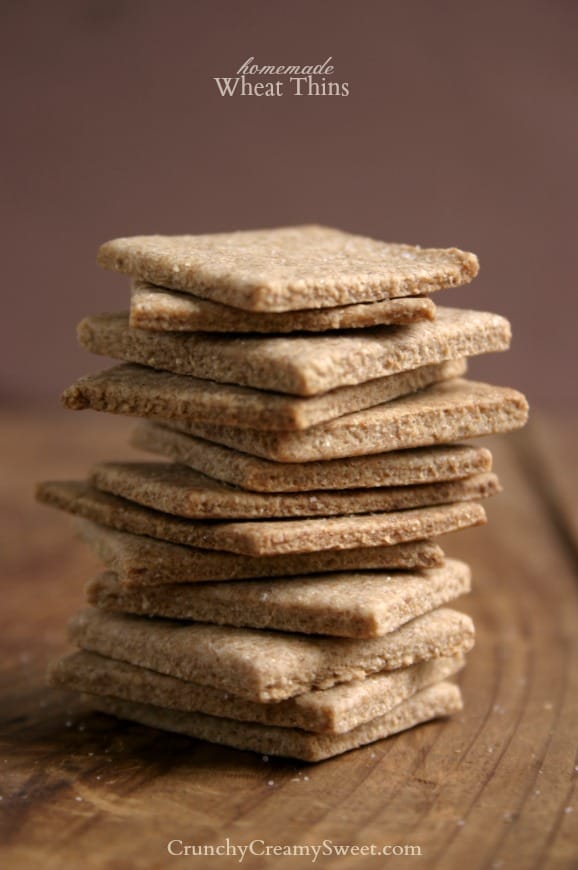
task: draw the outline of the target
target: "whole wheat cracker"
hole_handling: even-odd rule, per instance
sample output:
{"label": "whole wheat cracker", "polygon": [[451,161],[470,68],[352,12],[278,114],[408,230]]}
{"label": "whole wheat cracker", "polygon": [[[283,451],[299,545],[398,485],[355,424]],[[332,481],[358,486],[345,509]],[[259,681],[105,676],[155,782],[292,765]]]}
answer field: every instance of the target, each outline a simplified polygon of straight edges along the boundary
{"label": "whole wheat cracker", "polygon": [[385,634],[417,616],[441,606],[470,591],[471,573],[467,565],[456,560],[446,560],[444,566],[425,572],[347,572],[272,580],[248,580],[236,582],[180,585],[128,590],[120,584],[116,575],[111,572],[101,574],[88,583],[86,590],[88,602],[104,610],[244,627],[277,629],[291,632],[349,637],[373,637]]}
{"label": "whole wheat cracker", "polygon": [[527,420],[528,406],[525,397],[515,390],[462,379],[454,379],[430,386],[418,392],[369,409],[350,414],[301,432],[273,432],[226,426],[214,426],[191,422],[165,421],[169,427],[247,453],[280,462],[308,462],[385,452],[510,431],[522,427]]}
{"label": "whole wheat cracker", "polygon": [[104,314],[84,318],[77,327],[79,344],[91,352],[184,375],[306,397],[429,365],[509,348],[511,335],[510,324],[497,314],[439,307],[435,321],[397,327],[390,326],[315,335],[269,336],[236,336],[201,333],[167,333],[130,329],[126,313]]}
{"label": "whole wheat cracker", "polygon": [[257,519],[360,514],[484,498],[502,491],[496,475],[487,473],[460,480],[420,486],[345,491],[320,491],[312,496],[289,494],[284,498],[253,498],[253,493],[219,491],[218,486],[212,487],[200,483],[195,491],[179,491],[178,477],[182,473],[184,485],[190,470],[183,466],[165,464],[176,481],[175,492],[160,486],[156,510],[144,503],[154,504],[155,480],[137,482],[133,490],[130,480],[118,488],[126,497],[111,494],[116,488],[105,467],[101,473],[97,467],[95,480],[100,489],[84,481],[51,481],[38,483],[35,497],[42,503],[112,528],[192,546],[220,549],[228,540],[227,530],[232,524],[200,522],[190,523],[188,519],[207,520],[221,520],[229,518]]}
{"label": "whole wheat cracker", "polygon": [[189,518],[213,519],[230,518],[266,519],[276,517],[318,516],[393,511],[470,500],[489,496],[501,491],[496,474],[489,472],[451,481],[395,487],[378,487],[345,491],[323,490],[306,494],[289,493],[283,495],[250,493],[224,486],[203,476],[189,468],[176,463],[132,462],[109,462],[96,464],[91,473],[91,482],[97,488],[156,510]]}
{"label": "whole wheat cracker", "polygon": [[80,378],[63,392],[60,400],[69,410],[89,409],[152,419],[196,420],[202,423],[213,423],[252,427],[268,430],[304,429],[352,412],[386,402],[442,380],[463,375],[467,369],[464,359],[426,366],[377,379],[356,386],[339,388],[324,394],[306,399],[229,384],[221,384],[184,375],[177,375],[134,364],[125,364]]}
{"label": "whole wheat cracker", "polygon": [[[209,551],[239,554],[255,558],[339,550],[388,546],[442,535],[487,522],[484,508],[476,502],[458,502],[438,506],[368,514],[298,519],[248,521],[232,523],[218,523],[187,520],[193,545]],[[154,529],[163,532],[163,524],[157,522]],[[104,528],[102,534],[114,531]]]}
{"label": "whole wheat cracker", "polygon": [[278,577],[349,570],[366,570],[428,568],[443,564],[444,554],[440,547],[430,541],[416,541],[390,546],[380,546],[342,550],[329,550],[258,557],[182,546],[145,536],[116,531],[86,520],[77,519],[76,524],[81,537],[86,541],[108,569],[118,574],[122,586],[154,586],[168,584]]}
{"label": "whole wheat cracker", "polygon": [[87,700],[95,710],[120,718],[132,720],[144,725],[262,754],[287,756],[313,762],[326,759],[395,734],[436,718],[449,716],[463,708],[459,687],[447,682],[442,682],[422,690],[386,714],[341,735],[318,735],[295,729],[279,728],[209,716],[198,713],[187,713],[126,701],[105,696],[87,696]]}
{"label": "whole wheat cracker", "polygon": [[306,464],[277,462],[254,456],[156,424],[142,422],[135,427],[131,436],[131,445],[161,455],[187,465],[211,477],[249,491],[272,493],[305,493],[313,491],[425,484],[461,478],[492,470],[491,452],[479,446],[459,444],[448,444],[333,460],[313,461]]}
{"label": "whole wheat cracker", "polygon": [[221,689],[243,698],[259,702],[278,701],[315,689],[324,689],[380,671],[396,669],[441,656],[450,656],[470,650],[474,642],[474,626],[469,616],[448,608],[440,608],[416,618],[384,636],[366,639],[325,637],[181,622],[88,609],[76,614],[69,623],[70,639],[80,648],[176,677]]}
{"label": "whole wheat cracker", "polygon": [[429,293],[447,287],[468,283],[476,276],[479,266],[476,256],[454,248],[438,249],[388,243],[322,226],[300,226],[207,235],[143,236],[116,239],[103,244],[98,253],[97,262],[103,267],[144,279],[158,286],[192,292],[196,295],[250,311],[285,311],[328,307]]}
{"label": "whole wheat cracker", "polygon": [[441,657],[393,671],[373,674],[361,680],[350,681],[326,690],[313,690],[283,701],[264,703],[248,701],[208,686],[203,686],[93,653],[78,651],[52,662],[48,674],[49,683],[55,687],[101,695],[108,695],[134,702],[187,712],[199,712],[214,716],[321,733],[341,734],[386,713],[425,687],[446,679],[460,670],[465,665],[465,656],[460,653],[450,657]]}
{"label": "whole wheat cracker", "polygon": [[423,320],[433,320],[435,316],[435,305],[428,297],[408,297],[328,308],[313,309],[279,313],[250,312],[197,297],[189,293],[168,290],[145,281],[137,279],[132,282],[130,312],[130,327],[158,331],[185,331],[274,333],[278,334],[299,331],[319,332],[347,328],[362,328],[370,326],[389,324],[408,324]]}

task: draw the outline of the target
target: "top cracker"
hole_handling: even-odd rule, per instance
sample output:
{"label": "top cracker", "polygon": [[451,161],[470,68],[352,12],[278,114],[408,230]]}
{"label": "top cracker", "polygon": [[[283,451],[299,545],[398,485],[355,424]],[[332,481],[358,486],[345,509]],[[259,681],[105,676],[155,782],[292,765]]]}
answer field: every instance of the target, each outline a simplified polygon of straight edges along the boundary
{"label": "top cracker", "polygon": [[476,255],[455,248],[438,249],[382,242],[323,226],[305,226],[204,235],[164,236],[138,236],[113,240],[104,244],[99,250],[97,261],[101,266],[146,280],[158,286],[184,291],[248,311],[278,312],[331,307],[422,294],[467,283],[476,276],[479,267]]}

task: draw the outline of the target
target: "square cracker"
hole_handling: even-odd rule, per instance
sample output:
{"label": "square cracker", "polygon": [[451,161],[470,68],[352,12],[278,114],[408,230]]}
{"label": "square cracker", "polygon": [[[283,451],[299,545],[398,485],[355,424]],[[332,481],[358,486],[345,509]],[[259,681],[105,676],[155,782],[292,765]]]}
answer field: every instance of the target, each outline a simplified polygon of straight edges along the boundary
{"label": "square cracker", "polygon": [[468,283],[476,276],[479,266],[476,255],[453,248],[437,249],[382,242],[327,227],[308,225],[302,226],[207,235],[143,236],[115,239],[104,244],[99,250],[97,261],[103,267],[144,279],[158,286],[191,292],[198,296],[250,311],[285,311],[328,307],[430,293],[436,290]]}
{"label": "square cracker", "polygon": [[85,610],[75,615],[69,624],[70,639],[80,648],[185,680],[221,689],[243,698],[259,702],[278,701],[315,689],[325,689],[381,671],[394,670],[434,658],[467,652],[474,644],[474,625],[469,616],[448,608],[441,608],[420,616],[383,636],[366,639],[326,637],[191,623],[105,612],[95,609]]}
{"label": "square cracker", "polygon": [[[93,474],[96,487],[85,481],[51,481],[38,484],[36,492],[37,501],[112,528],[192,546],[221,549],[225,543],[234,541],[230,533],[243,533],[243,523],[216,523],[211,521],[232,518],[265,520],[274,518],[311,517],[381,512],[485,498],[502,491],[497,476],[489,472],[459,480],[422,485],[343,491],[318,491],[310,495],[293,493],[279,497],[274,494],[260,494],[226,489],[183,466],[165,463],[158,471],[147,468],[144,477],[118,474],[106,465],[97,467]],[[200,522],[188,522],[189,518]]]}
{"label": "square cracker", "polygon": [[[451,481],[395,487],[378,487],[345,491],[320,491],[309,494],[288,493],[283,495],[252,493],[230,488],[211,480],[184,466],[174,463],[109,462],[99,464],[92,469],[91,482],[97,489],[121,497],[128,511],[132,502],[162,512],[191,519],[216,519],[243,518],[264,520],[260,525],[266,529],[269,518],[282,517],[348,515],[393,512],[402,510],[433,506],[488,497],[501,491],[497,475],[489,472]],[[220,523],[209,526],[217,531],[226,527]],[[250,527],[246,524],[236,524],[239,529]]]}
{"label": "square cracker", "polygon": [[471,573],[467,565],[456,560],[447,560],[442,567],[428,571],[400,572],[347,572],[272,580],[251,580],[223,583],[184,584],[152,588],[128,589],[120,584],[116,575],[110,572],[99,575],[86,586],[88,602],[103,610],[243,627],[276,629],[281,631],[349,637],[375,637],[394,630],[415,617],[441,606],[470,591]]}
{"label": "square cracker", "polygon": [[430,386],[414,394],[333,420],[302,432],[275,432],[227,426],[215,426],[191,422],[170,421],[170,428],[250,454],[279,462],[294,463],[342,458],[398,450],[515,430],[527,423],[528,406],[525,397],[515,390],[462,379],[454,379]]}
{"label": "square cracker", "polygon": [[154,586],[168,584],[279,577],[350,570],[369,570],[419,568],[435,567],[443,564],[443,551],[430,541],[416,541],[390,546],[379,546],[255,557],[178,545],[146,536],[116,531],[86,520],[76,520],[80,534],[109,569],[119,575],[122,586]]}
{"label": "square cracker", "polygon": [[[108,462],[97,464],[92,470],[90,478],[95,489],[121,497],[128,511],[132,501],[154,510],[191,519],[257,519],[265,521],[272,518],[344,515],[391,512],[422,507],[427,507],[488,497],[502,491],[496,474],[487,472],[453,480],[413,485],[368,488],[356,490],[321,490],[308,493],[254,493],[227,486],[177,463],[133,462]],[[210,527],[217,530],[225,525],[213,523]]]}
{"label": "square cracker", "polygon": [[[180,542],[188,545],[258,556],[274,555],[284,553],[402,543],[408,540],[419,540],[485,522],[484,508],[467,502],[497,493],[500,489],[497,477],[490,473],[459,481],[422,487],[400,488],[383,510],[379,511],[375,500],[371,513],[357,512],[353,498],[350,502],[351,510],[340,516],[318,516],[305,518],[269,519],[262,517],[256,521],[226,522],[202,522],[191,520],[178,524]],[[120,523],[111,512],[99,511],[100,516],[88,517],[97,520],[104,516],[113,527],[132,525],[138,513],[138,525],[148,536],[166,539],[166,529],[174,540],[176,524],[172,517],[158,512],[151,514],[123,502],[119,506]],[[97,487],[126,499],[145,500],[151,507],[155,502],[146,478],[131,482],[124,469],[102,467],[96,471],[93,479]],[[365,500],[372,490],[361,490],[361,504]],[[411,507],[412,501],[425,506]],[[457,501],[452,501],[451,494],[457,495]]]}
{"label": "square cracker", "polygon": [[91,696],[87,698],[94,709],[124,719],[132,720],[144,725],[263,754],[287,756],[313,762],[329,758],[408,729],[436,718],[449,716],[463,708],[459,687],[447,682],[441,682],[422,690],[400,704],[390,712],[341,735],[321,735],[295,729],[288,729],[243,722],[196,713],[185,713],[104,696]]}
{"label": "square cracker", "polygon": [[511,336],[510,325],[506,319],[496,314],[449,308],[438,308],[436,321],[397,327],[389,326],[324,334],[279,336],[237,336],[197,333],[163,333],[129,328],[126,313],[103,314],[84,318],[77,328],[78,342],[90,352],[175,373],[305,397],[438,363],[508,349]]}
{"label": "square cracker", "polygon": [[[475,502],[460,502],[439,506],[378,513],[345,516],[230,523],[201,523],[190,520],[184,521],[191,527],[189,538],[203,549],[217,553],[243,554],[248,558],[276,557],[310,553],[321,553],[328,550],[341,550],[390,546],[446,534],[486,522],[486,515],[482,506]],[[147,536],[114,531],[101,526],[101,537],[122,535],[134,539]],[[164,525],[157,521],[154,529],[162,533]],[[161,539],[156,542],[163,545],[165,540]],[[149,536],[151,542],[157,540]]]}
{"label": "square cracker", "polygon": [[131,293],[130,318],[130,327],[158,331],[195,331],[241,333],[285,333],[299,331],[320,332],[346,328],[361,328],[379,325],[402,325],[435,318],[435,305],[428,297],[409,297],[327,308],[303,310],[278,313],[250,312],[197,297],[189,293],[168,290],[138,279],[133,282]]}
{"label": "square cracker", "polygon": [[143,417],[149,419],[193,421],[212,424],[223,424],[269,430],[301,430],[355,411],[387,402],[439,381],[462,376],[466,370],[465,360],[456,360],[426,366],[376,379],[359,385],[339,388],[318,396],[303,398],[201,379],[186,375],[178,375],[135,364],[123,364],[92,375],[82,377],[64,391],[60,400],[70,410],[92,410]]}
{"label": "square cracker", "polygon": [[492,456],[487,449],[472,445],[454,444],[438,445],[342,459],[296,463],[281,463],[254,456],[156,424],[143,422],[136,426],[131,437],[132,446],[161,455],[187,465],[208,476],[249,491],[268,493],[306,493],[314,491],[423,484],[456,479],[491,470]]}
{"label": "square cracker", "polygon": [[112,696],[134,702],[187,712],[198,712],[214,716],[321,733],[343,733],[386,713],[421,689],[452,676],[465,665],[465,656],[460,653],[450,657],[441,657],[393,671],[378,673],[324,690],[310,691],[283,701],[263,703],[249,701],[208,686],[203,686],[93,653],[78,651],[55,661],[49,669],[49,683],[59,688]]}

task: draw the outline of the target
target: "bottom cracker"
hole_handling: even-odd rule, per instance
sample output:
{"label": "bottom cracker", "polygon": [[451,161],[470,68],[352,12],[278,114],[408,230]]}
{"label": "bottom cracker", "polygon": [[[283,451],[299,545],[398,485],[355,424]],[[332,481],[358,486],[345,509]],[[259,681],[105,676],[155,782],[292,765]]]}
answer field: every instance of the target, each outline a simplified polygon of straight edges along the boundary
{"label": "bottom cracker", "polygon": [[423,688],[446,679],[459,671],[465,664],[464,653],[440,657],[389,672],[381,672],[327,689],[307,692],[284,701],[265,703],[252,702],[214,688],[183,680],[142,667],[90,652],[78,651],[55,661],[49,669],[49,683],[56,687],[99,695],[109,695],[133,702],[149,704],[159,707],[287,728],[296,728],[310,732],[340,734],[385,714]]}
{"label": "bottom cracker", "polygon": [[306,761],[320,761],[389,736],[435,718],[450,715],[462,709],[462,700],[459,688],[451,683],[442,682],[424,689],[389,712],[340,735],[314,734],[296,729],[249,723],[197,713],[183,712],[102,696],[90,696],[90,704],[96,710],[153,727],[241,749],[272,755],[288,756]]}

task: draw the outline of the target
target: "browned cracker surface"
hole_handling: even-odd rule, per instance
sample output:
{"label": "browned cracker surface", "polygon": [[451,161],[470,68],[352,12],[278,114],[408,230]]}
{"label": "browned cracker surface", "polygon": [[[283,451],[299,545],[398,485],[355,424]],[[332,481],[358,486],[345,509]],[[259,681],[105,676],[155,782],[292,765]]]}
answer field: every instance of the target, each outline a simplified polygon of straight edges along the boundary
{"label": "browned cracker surface", "polygon": [[198,296],[250,311],[285,311],[328,307],[416,295],[467,283],[475,277],[479,268],[476,255],[455,249],[431,249],[383,242],[321,226],[302,226],[207,235],[155,236],[137,236],[109,241],[100,248],[97,259],[101,266],[146,280],[158,286],[191,292]]}
{"label": "browned cracker surface", "polygon": [[[219,491],[219,485],[211,486],[198,481],[195,489],[180,489],[179,477],[182,472],[183,484],[187,481],[189,469],[183,466],[164,464],[170,474],[159,473],[157,480],[122,480],[119,486],[107,467],[96,470],[95,479],[99,489],[84,481],[49,481],[38,484],[36,494],[40,502],[113,528],[193,546],[218,547],[226,541],[233,524],[199,522],[191,523],[187,519],[210,520],[233,518],[264,519],[278,517],[328,516],[386,511],[456,502],[487,497],[502,490],[495,474],[486,473],[459,480],[427,485],[344,491],[319,491],[311,495],[288,494],[283,497],[239,491]],[[160,477],[175,476],[175,493],[160,486]],[[157,485],[160,491],[158,500],[149,497]],[[111,495],[117,488],[125,497]],[[146,507],[145,502],[157,505],[157,509]],[[241,532],[242,525],[235,524]]]}
{"label": "browned cracker surface", "polygon": [[[206,523],[186,520],[191,530],[189,546],[244,555],[251,557],[267,557],[302,553],[389,546],[434,537],[486,522],[486,515],[482,506],[474,502],[459,502],[435,506],[379,513],[298,519],[248,521],[231,523]],[[158,533],[163,531],[162,521],[154,525]]]}
{"label": "browned cracker surface", "polygon": [[419,568],[428,568],[443,565],[443,551],[430,541],[413,541],[392,546],[379,546],[341,550],[330,550],[257,557],[221,551],[214,551],[178,545],[146,536],[116,531],[86,520],[76,520],[81,535],[103,561],[108,569],[119,575],[120,582],[127,586],[152,586],[156,585],[270,577],[280,577],[350,570],[369,570]]}
{"label": "browned cracker surface", "polygon": [[380,672],[323,690],[315,690],[281,701],[267,703],[253,702],[211,687],[183,680],[94,653],[79,650],[56,661],[49,668],[49,680],[52,685],[97,694],[108,694],[127,700],[173,709],[285,727],[292,727],[314,732],[343,733],[388,711],[424,687],[446,679],[465,665],[465,654],[436,658],[397,670]]}
{"label": "browned cracker surface", "polygon": [[168,331],[186,331],[274,333],[301,331],[319,332],[345,328],[358,328],[389,324],[408,324],[423,320],[432,320],[435,316],[435,304],[427,297],[401,298],[329,308],[302,310],[280,313],[250,312],[197,297],[187,293],[171,291],[137,279],[133,282],[130,309],[130,325],[134,328]]}
{"label": "browned cracker surface", "polygon": [[253,429],[171,421],[171,427],[243,452],[282,462],[305,462],[354,456],[415,447],[514,430],[524,425],[527,419],[528,407],[524,396],[515,390],[461,379],[455,379],[430,386],[414,394],[316,426],[302,432],[269,432]]}
{"label": "browned cracker surface", "polygon": [[262,702],[281,700],[314,689],[326,689],[337,684],[360,679],[375,672],[400,668],[441,656],[449,656],[468,651],[474,644],[473,622],[467,615],[448,608],[440,608],[418,617],[384,636],[365,639],[326,637],[192,623],[105,612],[90,608],[75,615],[69,625],[71,640],[83,649],[186,680],[221,689],[250,700]]}
{"label": "browned cracker surface", "polygon": [[203,476],[185,466],[174,463],[111,462],[99,464],[93,468],[91,479],[95,487],[157,510],[186,517],[203,519],[236,518],[265,519],[269,517],[322,516],[392,511],[482,498],[500,492],[497,476],[490,472],[450,481],[394,487],[379,487],[343,491],[322,490],[307,494],[290,493],[282,495],[252,493],[226,486]]}
{"label": "browned cracker surface", "polygon": [[400,704],[390,712],[341,735],[321,735],[299,730],[243,722],[196,713],[185,713],[99,695],[86,696],[89,703],[97,710],[120,718],[132,720],[148,726],[255,752],[292,757],[311,762],[323,760],[400,732],[432,719],[452,715],[463,707],[459,687],[447,682],[441,682],[422,690]]}
{"label": "browned cracker surface", "polygon": [[71,410],[89,409],[152,419],[193,421],[259,428],[267,430],[304,429],[322,422],[397,398],[439,381],[463,375],[466,370],[465,360],[457,360],[422,367],[353,386],[339,388],[312,398],[301,398],[228,384],[222,384],[185,375],[177,375],[134,364],[123,364],[93,375],[83,376],[62,393],[62,403]]}
{"label": "browned cracker surface", "polygon": [[442,567],[428,571],[408,572],[348,572],[292,578],[285,580],[257,580],[222,583],[184,584],[152,588],[126,589],[111,572],[99,575],[87,585],[88,602],[105,610],[229,625],[348,637],[372,637],[388,633],[413,618],[451,601],[470,590],[470,570],[465,563],[447,559]]}
{"label": "browned cracker surface", "polygon": [[505,350],[509,346],[511,331],[507,320],[496,314],[440,307],[434,322],[426,321],[407,326],[389,326],[324,334],[281,336],[222,336],[204,333],[172,333],[130,329],[126,313],[103,314],[85,318],[78,326],[78,338],[81,345],[91,352],[180,374],[300,396],[311,396],[344,386],[357,384],[428,365],[494,351]]}
{"label": "browned cracker surface", "polygon": [[134,446],[162,455],[191,467],[213,478],[251,491],[264,492],[294,492],[303,493],[313,491],[422,484],[456,479],[491,470],[492,457],[487,449],[472,445],[448,444],[333,460],[300,463],[281,463],[254,456],[155,424],[143,422],[135,427],[131,441]]}

